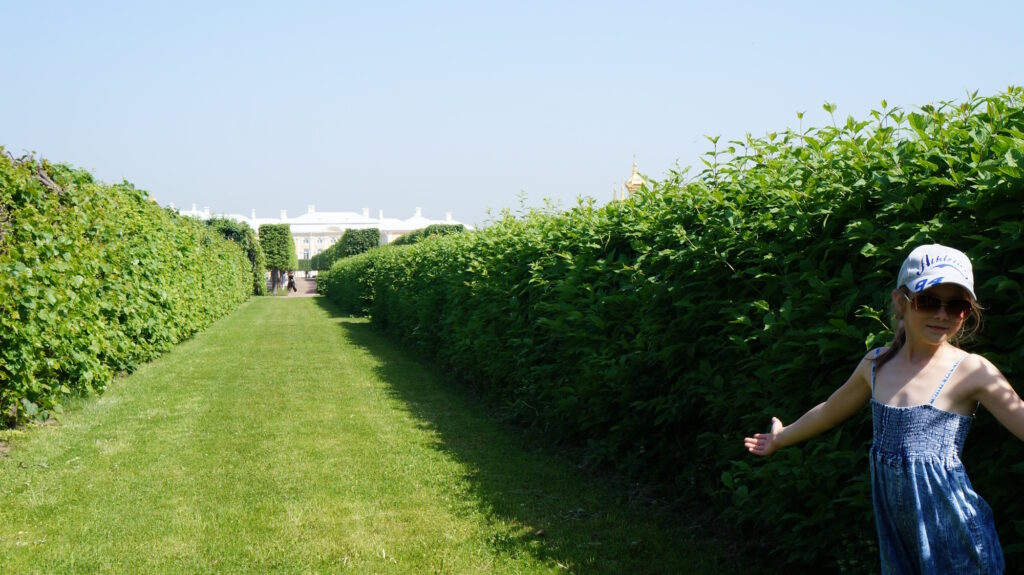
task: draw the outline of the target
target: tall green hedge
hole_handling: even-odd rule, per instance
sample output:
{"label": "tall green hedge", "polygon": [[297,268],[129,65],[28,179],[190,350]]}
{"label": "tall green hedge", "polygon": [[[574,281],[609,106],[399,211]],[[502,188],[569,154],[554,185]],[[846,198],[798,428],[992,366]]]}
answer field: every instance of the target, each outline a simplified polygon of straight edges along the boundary
{"label": "tall green hedge", "polygon": [[147,361],[230,311],[249,297],[253,289],[252,265],[241,248],[201,222],[161,208],[128,183],[105,185],[95,182],[88,172],[29,158],[13,159],[0,148],[0,426],[14,425],[32,417],[45,418],[59,408],[64,397],[102,391],[116,372],[132,371],[139,362]]}
{"label": "tall green hedge", "polygon": [[415,230],[405,235],[401,236],[392,242],[393,245],[410,245],[421,241],[426,238],[437,237],[464,232],[466,230],[464,224],[432,224],[422,229]]}
{"label": "tall green hedge", "polygon": [[374,266],[376,262],[389,260],[386,255],[399,248],[387,244],[364,253],[337,260],[329,270],[319,271],[317,279],[317,292],[336,302],[344,312],[355,315],[369,315],[375,291],[372,283],[375,279]]}
{"label": "tall green hedge", "polygon": [[245,252],[252,266],[253,284],[253,295],[266,295],[266,282],[265,277],[266,271],[265,256],[253,230],[248,224],[224,218],[212,218],[206,221],[206,225],[216,230],[226,238],[239,244]]}
{"label": "tall green hedge", "polygon": [[[764,460],[745,454],[741,437],[766,428],[772,414],[789,423],[840,386],[866,351],[889,341],[887,304],[901,261],[914,246],[934,241],[963,249],[974,261],[978,294],[987,311],[984,330],[968,348],[986,355],[1014,382],[1024,376],[1024,91],[1015,87],[997,96],[926,106],[912,113],[883,106],[867,121],[837,121],[830,126],[715,144],[700,174],[674,173],[628,200],[598,208],[586,202],[563,214],[534,212],[522,219],[506,218],[481,231],[367,254],[336,263],[324,293],[357,311],[363,305],[378,326],[439,361],[454,376],[491,392],[511,417],[545,430],[549,437],[583,446],[589,459],[655,483],[684,500],[711,506],[721,524],[738,530],[755,553],[800,571],[873,572],[878,567],[866,459],[871,432],[867,407],[841,428]],[[1024,470],[1024,446],[982,412],[969,439],[964,459],[976,487],[993,505],[1009,565],[1024,565],[1024,501],[1016,495]]]}

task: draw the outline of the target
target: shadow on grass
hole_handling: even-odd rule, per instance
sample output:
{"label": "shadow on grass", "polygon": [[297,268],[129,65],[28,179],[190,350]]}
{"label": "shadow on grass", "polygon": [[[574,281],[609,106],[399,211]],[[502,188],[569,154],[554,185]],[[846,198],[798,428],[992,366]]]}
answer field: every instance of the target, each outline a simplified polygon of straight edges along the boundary
{"label": "shadow on grass", "polygon": [[[649,499],[642,498],[617,481],[595,477],[576,466],[512,426],[496,421],[490,408],[470,390],[448,381],[363,320],[342,319],[340,323],[350,341],[368,351],[378,360],[378,375],[408,408],[417,420],[440,437],[438,448],[469,469],[469,491],[497,528],[485,542],[499,553],[514,556],[524,553],[561,566],[573,573],[627,573],[634,574],[738,572],[740,567],[718,550],[702,544],[712,540],[714,533],[699,532],[683,514],[668,512]],[[335,318],[349,318],[323,297],[317,303]],[[510,530],[497,527],[501,523],[516,527]]]}

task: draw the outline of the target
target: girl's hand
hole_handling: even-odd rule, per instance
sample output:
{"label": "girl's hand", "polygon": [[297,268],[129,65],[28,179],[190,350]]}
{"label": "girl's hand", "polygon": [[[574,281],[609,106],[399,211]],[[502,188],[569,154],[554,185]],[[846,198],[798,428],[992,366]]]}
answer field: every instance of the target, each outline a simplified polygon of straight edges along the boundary
{"label": "girl's hand", "polygon": [[779,434],[782,430],[784,426],[778,418],[772,417],[771,431],[768,433],[758,433],[751,437],[744,438],[744,445],[750,453],[760,456],[768,456],[774,453],[778,448],[776,441]]}

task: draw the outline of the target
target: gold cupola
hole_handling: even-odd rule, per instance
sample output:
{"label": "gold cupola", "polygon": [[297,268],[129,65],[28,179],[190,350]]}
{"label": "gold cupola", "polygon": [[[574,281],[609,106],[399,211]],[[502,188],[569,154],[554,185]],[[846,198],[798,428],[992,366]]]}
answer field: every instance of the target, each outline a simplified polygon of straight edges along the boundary
{"label": "gold cupola", "polygon": [[635,157],[634,159],[632,173],[631,177],[625,182],[625,187],[628,195],[632,195],[642,188],[647,182],[637,173],[637,163]]}

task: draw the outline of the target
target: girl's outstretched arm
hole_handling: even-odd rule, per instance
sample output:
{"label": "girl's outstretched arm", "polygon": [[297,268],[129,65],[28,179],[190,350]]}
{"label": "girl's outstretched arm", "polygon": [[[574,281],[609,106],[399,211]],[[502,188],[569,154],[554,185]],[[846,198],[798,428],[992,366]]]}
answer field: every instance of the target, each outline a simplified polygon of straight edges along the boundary
{"label": "girl's outstretched arm", "polygon": [[970,378],[973,390],[972,399],[979,402],[1006,428],[1020,440],[1024,442],[1024,402],[1009,383],[1005,377],[991,362],[979,355],[973,355],[972,359],[979,359],[979,367],[973,371]]}
{"label": "girl's outstretched arm", "polygon": [[825,401],[811,409],[789,426],[785,426],[778,418],[772,417],[771,430],[767,433],[760,433],[744,438],[744,445],[751,454],[762,456],[767,456],[784,447],[805,441],[838,425],[854,414],[869,400],[871,395],[870,382],[871,360],[866,357],[857,367],[849,379]]}

